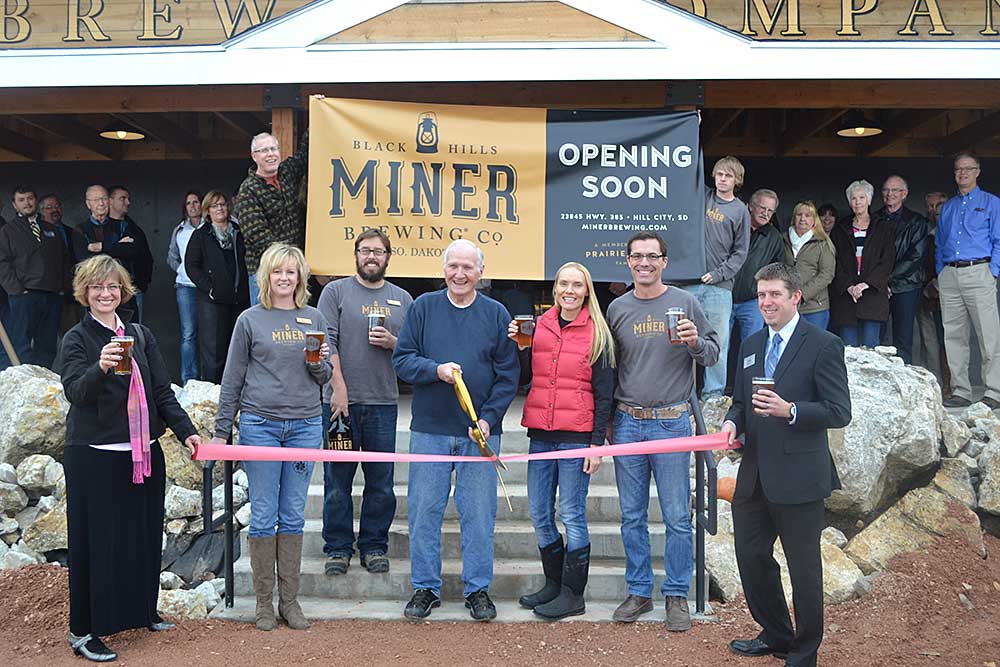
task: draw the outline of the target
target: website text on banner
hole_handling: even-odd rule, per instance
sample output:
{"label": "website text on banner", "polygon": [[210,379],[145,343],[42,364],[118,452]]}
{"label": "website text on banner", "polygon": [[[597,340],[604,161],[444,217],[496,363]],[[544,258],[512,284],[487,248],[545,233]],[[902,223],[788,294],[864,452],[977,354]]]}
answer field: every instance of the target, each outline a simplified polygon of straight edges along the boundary
{"label": "website text on banner", "polygon": [[306,240],[307,258],[315,274],[349,275],[354,272],[352,249],[355,237],[371,226],[381,228],[391,239],[393,276],[427,277],[440,275],[443,251],[451,241],[462,237],[479,244],[489,258],[486,278],[552,280],[558,267],[569,260],[586,264],[597,281],[628,281],[625,240],[637,231],[655,231],[665,237],[672,250],[666,279],[696,279],[704,274],[704,199],[697,116],[695,112],[630,111],[578,111],[387,102],[313,97],[310,101],[309,193]]}
{"label": "website text on banner", "polygon": [[[485,463],[492,462],[494,458],[477,456],[453,456],[357,451],[346,451],[264,447],[245,445],[202,444],[196,447],[192,458],[196,461],[214,460],[301,461],[361,462],[469,462],[480,461]],[[589,449],[564,450],[535,454],[503,455],[499,459],[508,462],[548,459],[581,458],[597,455],[603,456],[616,456],[732,449],[725,434],[716,434],[603,446],[596,451]]]}

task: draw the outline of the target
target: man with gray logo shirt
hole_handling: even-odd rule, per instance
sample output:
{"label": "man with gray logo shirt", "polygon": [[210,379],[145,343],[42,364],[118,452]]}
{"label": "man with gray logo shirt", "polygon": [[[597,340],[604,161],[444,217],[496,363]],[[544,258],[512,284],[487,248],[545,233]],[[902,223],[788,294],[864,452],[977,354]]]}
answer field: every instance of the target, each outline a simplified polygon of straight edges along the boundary
{"label": "man with gray logo shirt", "polygon": [[[398,333],[412,301],[409,293],[384,279],[391,254],[391,241],[379,229],[369,229],[358,236],[355,242],[356,275],[326,284],[317,305],[329,324],[328,334],[334,370],[330,385],[325,389],[324,412],[326,430],[332,420],[340,416],[349,417],[355,447],[365,451],[395,452],[398,389],[391,359]],[[364,479],[360,524],[357,543],[362,565],[371,573],[383,573],[389,571],[388,532],[395,512],[396,502],[393,489],[394,463],[361,463]],[[354,548],[352,485],[358,463],[324,463],[323,531],[326,575],[346,574]]]}

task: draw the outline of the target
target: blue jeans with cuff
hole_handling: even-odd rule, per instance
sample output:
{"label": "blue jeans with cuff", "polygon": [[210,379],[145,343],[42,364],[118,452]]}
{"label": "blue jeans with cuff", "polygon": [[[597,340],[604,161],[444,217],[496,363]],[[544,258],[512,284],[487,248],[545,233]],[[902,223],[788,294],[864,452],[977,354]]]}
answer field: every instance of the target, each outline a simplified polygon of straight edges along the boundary
{"label": "blue jeans with cuff", "polygon": [[[557,487],[559,499],[559,514],[566,530],[566,551],[574,551],[590,544],[586,513],[586,501],[591,476],[583,471],[584,459],[572,458],[571,459],[533,460],[528,462],[527,481],[529,512],[539,548],[549,545],[560,539],[560,534],[556,525],[555,507]],[[547,452],[584,449],[590,449],[589,443],[557,443],[531,439],[529,449],[530,454]],[[599,456],[599,448],[595,448],[594,455]]]}

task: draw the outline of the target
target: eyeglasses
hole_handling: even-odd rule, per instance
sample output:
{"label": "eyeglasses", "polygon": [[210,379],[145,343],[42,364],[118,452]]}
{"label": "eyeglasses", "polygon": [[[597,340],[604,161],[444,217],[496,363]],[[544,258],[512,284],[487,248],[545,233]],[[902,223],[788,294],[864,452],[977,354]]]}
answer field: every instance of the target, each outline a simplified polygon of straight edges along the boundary
{"label": "eyeglasses", "polygon": [[253,153],[279,153],[281,149],[277,146],[271,146],[252,150]]}
{"label": "eyeglasses", "polygon": [[89,290],[95,292],[99,293],[106,292],[112,293],[119,292],[122,286],[119,284],[109,284],[105,285],[97,284],[91,284],[87,286]]}
{"label": "eyeglasses", "polygon": [[954,169],[955,173],[963,173],[961,172],[969,173],[974,172],[979,170],[979,167],[957,167]]}
{"label": "eyeglasses", "polygon": [[386,255],[387,251],[381,248],[374,248],[361,247],[356,252],[363,257],[367,257],[372,255],[376,257],[380,258]]}
{"label": "eyeglasses", "polygon": [[902,188],[884,188],[881,190],[882,194],[899,194],[905,192],[906,190]]}
{"label": "eyeglasses", "polygon": [[776,209],[764,207],[753,203],[753,207],[757,210],[762,212],[769,216],[775,213]]}
{"label": "eyeglasses", "polygon": [[227,204],[223,203],[215,203],[217,204],[213,204],[208,208],[211,210],[223,210],[227,208]]}
{"label": "eyeglasses", "polygon": [[658,261],[666,255],[655,253],[649,253],[645,254],[639,253],[631,253],[627,256],[630,261],[636,262],[640,262],[644,259],[649,261],[654,262]]}

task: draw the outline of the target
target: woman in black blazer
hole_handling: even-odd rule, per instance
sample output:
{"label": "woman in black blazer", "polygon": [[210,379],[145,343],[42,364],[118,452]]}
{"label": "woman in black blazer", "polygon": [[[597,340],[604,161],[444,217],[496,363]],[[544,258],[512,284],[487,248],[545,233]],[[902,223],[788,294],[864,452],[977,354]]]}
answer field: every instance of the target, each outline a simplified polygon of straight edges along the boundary
{"label": "woman in black blazer", "polygon": [[224,194],[214,190],[206,194],[202,202],[203,216],[212,224],[204,224],[193,233],[187,248],[184,263],[189,277],[197,288],[198,345],[199,351],[200,379],[218,384],[221,382],[233,330],[238,315],[249,306],[249,290],[245,259],[245,243],[238,224],[229,219],[229,204]]}
{"label": "woman in black blazer", "polygon": [[[191,450],[200,440],[191,421],[176,399],[154,335],[147,327],[122,322],[115,309],[136,294],[127,269],[108,255],[98,255],[78,264],[73,283],[74,297],[89,310],[64,337],[59,364],[64,391],[70,404],[64,455],[66,485],[70,606],[70,644],[74,652],[96,662],[116,660],[118,655],[105,645],[100,637],[128,629],[147,627],[154,632],[173,628],[157,614],[166,475],[163,454],[157,439],[165,433],[165,422]],[[113,370],[123,357],[123,347],[113,337],[126,335],[134,339],[127,375]]]}

